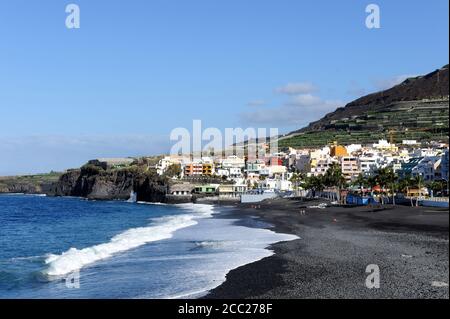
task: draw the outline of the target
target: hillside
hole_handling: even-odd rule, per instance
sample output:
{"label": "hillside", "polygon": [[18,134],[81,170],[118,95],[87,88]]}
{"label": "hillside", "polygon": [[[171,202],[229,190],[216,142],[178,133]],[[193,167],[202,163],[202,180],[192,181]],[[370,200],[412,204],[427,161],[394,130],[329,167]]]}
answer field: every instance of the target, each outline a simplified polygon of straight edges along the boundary
{"label": "hillside", "polygon": [[393,138],[397,143],[403,139],[415,139],[421,141],[428,141],[433,140],[448,141],[449,115],[449,81],[448,64],[442,68],[424,76],[407,79],[402,83],[387,90],[371,94],[358,99],[299,130],[288,134],[279,140],[279,146],[305,147],[325,145],[333,141],[337,141],[342,144],[359,143],[369,143],[382,138]]}
{"label": "hillside", "polygon": [[49,192],[53,185],[53,184],[57,182],[62,174],[62,173],[53,172],[48,174],[42,174],[22,176],[0,177],[0,193],[19,193],[36,194]]}

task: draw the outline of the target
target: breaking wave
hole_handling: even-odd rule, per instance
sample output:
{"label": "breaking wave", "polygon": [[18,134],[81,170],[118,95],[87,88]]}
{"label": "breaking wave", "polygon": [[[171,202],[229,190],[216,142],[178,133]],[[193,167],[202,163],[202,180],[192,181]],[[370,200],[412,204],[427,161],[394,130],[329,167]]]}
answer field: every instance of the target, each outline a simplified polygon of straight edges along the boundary
{"label": "breaking wave", "polygon": [[60,255],[50,254],[46,256],[45,263],[49,266],[42,272],[48,276],[62,276],[78,270],[85,266],[110,257],[115,254],[133,249],[151,242],[172,238],[174,232],[180,229],[192,226],[197,224],[196,219],[212,217],[213,211],[213,206],[209,205],[185,204],[175,205],[190,212],[185,214],[167,216],[151,219],[152,223],[149,226],[129,229],[113,237],[109,242],[88,247],[83,249],[71,248]]}

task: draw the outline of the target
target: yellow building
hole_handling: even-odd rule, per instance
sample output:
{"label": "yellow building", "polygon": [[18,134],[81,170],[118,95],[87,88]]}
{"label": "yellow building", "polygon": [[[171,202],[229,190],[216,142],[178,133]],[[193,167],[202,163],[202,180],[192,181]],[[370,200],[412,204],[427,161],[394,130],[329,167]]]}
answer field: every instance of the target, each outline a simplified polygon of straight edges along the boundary
{"label": "yellow building", "polygon": [[213,175],[214,167],[214,165],[210,163],[204,163],[202,166],[202,174],[208,176],[209,176]]}
{"label": "yellow building", "polygon": [[336,142],[333,146],[331,146],[330,152],[330,156],[333,157],[343,157],[348,156],[348,154],[347,149],[343,146],[339,145],[338,146]]}

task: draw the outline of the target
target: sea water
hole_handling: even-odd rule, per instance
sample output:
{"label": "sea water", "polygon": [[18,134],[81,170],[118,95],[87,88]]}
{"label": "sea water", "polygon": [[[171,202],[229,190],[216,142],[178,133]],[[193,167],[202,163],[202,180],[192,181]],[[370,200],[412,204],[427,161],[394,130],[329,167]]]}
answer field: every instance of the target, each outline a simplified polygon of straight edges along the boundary
{"label": "sea water", "polygon": [[267,247],[272,243],[295,239],[295,236],[275,233],[266,227],[260,229],[257,222],[244,227],[232,219],[220,217],[226,215],[227,208],[200,204],[165,205],[111,201],[89,201],[77,198],[57,198],[28,195],[0,195],[0,298],[195,298],[205,294],[225,281],[226,274],[232,269],[259,260],[272,254]]}

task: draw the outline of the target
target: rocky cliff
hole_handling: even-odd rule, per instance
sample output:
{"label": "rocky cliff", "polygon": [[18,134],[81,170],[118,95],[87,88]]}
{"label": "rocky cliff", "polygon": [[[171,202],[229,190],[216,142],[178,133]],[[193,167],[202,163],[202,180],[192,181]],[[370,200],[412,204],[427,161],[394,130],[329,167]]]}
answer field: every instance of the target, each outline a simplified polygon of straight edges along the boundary
{"label": "rocky cliff", "polygon": [[61,174],[57,173],[50,173],[48,174],[32,175],[26,176],[4,177],[0,177],[0,193],[14,193],[37,194],[44,194],[51,193],[54,186],[57,181],[58,181]]}
{"label": "rocky cliff", "polygon": [[71,196],[84,197],[89,199],[104,200],[109,200],[114,199],[125,200],[129,199],[132,191],[136,192],[138,201],[157,202],[165,202],[168,187],[168,183],[166,179],[159,176],[155,173],[151,171],[144,171],[137,168],[133,169],[104,170],[98,167],[87,165],[78,170],[72,170],[62,175],[57,183],[55,183],[50,195],[61,196]]}

